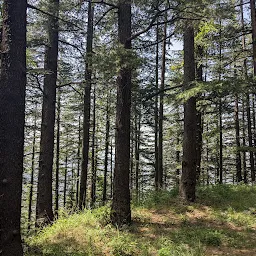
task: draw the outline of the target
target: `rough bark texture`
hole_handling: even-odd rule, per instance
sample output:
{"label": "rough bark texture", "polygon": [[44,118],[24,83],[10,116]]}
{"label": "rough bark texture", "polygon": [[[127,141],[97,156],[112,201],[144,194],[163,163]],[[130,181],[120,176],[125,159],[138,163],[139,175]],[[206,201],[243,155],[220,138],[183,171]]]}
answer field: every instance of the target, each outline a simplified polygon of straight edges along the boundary
{"label": "rough bark texture", "polygon": [[37,225],[45,225],[51,223],[54,217],[52,207],[52,173],[53,165],[54,143],[55,108],[56,96],[57,65],[58,55],[58,19],[57,19],[59,11],[59,0],[49,0],[48,5],[48,12],[55,16],[48,16],[48,41],[45,52],[45,64],[44,68],[47,73],[44,77],[44,85],[43,100],[42,113],[41,136],[40,147],[39,168],[38,183],[37,200],[36,213]]}
{"label": "rough bark texture", "polygon": [[22,248],[20,230],[21,200],[22,188],[23,156],[24,134],[25,106],[26,67],[26,10],[27,4],[25,0],[5,0],[3,3],[2,40],[1,47],[1,66],[0,89],[0,182],[0,255],[7,256],[18,256],[23,255]]}
{"label": "rough bark texture", "polygon": [[92,74],[92,58],[93,36],[93,9],[92,5],[91,0],[88,3],[88,29],[87,34],[86,63],[85,78],[86,82],[84,90],[84,110],[83,133],[83,140],[82,161],[81,172],[80,183],[79,206],[80,209],[83,209],[86,205],[86,200],[88,172],[88,163],[89,141],[90,118],[91,96]]}
{"label": "rough bark texture", "polygon": [[[115,153],[115,168],[114,172],[113,195],[111,214],[111,222],[116,225],[129,224],[131,221],[130,196],[129,183],[129,174],[130,152],[130,126],[131,104],[131,69],[129,66],[129,60],[124,54],[120,60],[120,70],[117,82],[117,94],[116,117]],[[119,42],[123,45],[125,49],[131,49],[131,41],[126,40],[131,37],[131,1],[119,0],[118,21],[118,30]]]}
{"label": "rough bark texture", "polygon": [[[181,197],[188,201],[195,201],[196,172],[196,99],[192,96],[184,105],[184,126],[183,149],[182,172],[180,187],[180,193]],[[187,21],[184,36],[184,90],[190,87],[192,82],[195,80],[195,68],[194,45],[194,29],[192,25]]]}

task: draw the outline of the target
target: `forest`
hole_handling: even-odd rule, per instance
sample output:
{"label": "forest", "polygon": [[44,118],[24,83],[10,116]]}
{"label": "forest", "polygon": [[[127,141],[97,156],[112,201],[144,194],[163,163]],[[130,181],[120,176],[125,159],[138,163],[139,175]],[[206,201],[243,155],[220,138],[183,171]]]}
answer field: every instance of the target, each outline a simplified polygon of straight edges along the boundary
{"label": "forest", "polygon": [[256,191],[255,183],[256,161],[256,17],[255,0],[147,0],[0,0],[1,9],[0,116],[0,256],[38,255],[108,255],[124,256],[139,255],[180,256],[225,255],[256,255]]}

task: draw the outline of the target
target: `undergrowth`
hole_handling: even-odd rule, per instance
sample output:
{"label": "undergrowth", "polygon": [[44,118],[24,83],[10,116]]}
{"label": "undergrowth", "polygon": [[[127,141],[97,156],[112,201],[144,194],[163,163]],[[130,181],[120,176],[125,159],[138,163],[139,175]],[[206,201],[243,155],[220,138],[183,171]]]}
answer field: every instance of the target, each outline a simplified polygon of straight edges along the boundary
{"label": "undergrowth", "polygon": [[184,204],[178,197],[178,190],[155,192],[148,192],[140,198],[140,202],[133,203],[132,212],[133,221],[132,225],[123,227],[118,229],[110,224],[109,218],[110,208],[106,206],[93,210],[88,210],[70,215],[64,213],[53,225],[42,230],[35,235],[27,238],[25,242],[27,250],[25,255],[51,255],[62,256],[67,255],[78,256],[82,255],[95,256],[99,255],[114,256],[134,256],[138,255],[145,256],[149,255],[168,256],[238,255],[256,255],[256,240],[254,239],[256,232],[256,187],[241,185],[235,186],[219,185],[215,186],[201,187],[197,189],[197,203]]}

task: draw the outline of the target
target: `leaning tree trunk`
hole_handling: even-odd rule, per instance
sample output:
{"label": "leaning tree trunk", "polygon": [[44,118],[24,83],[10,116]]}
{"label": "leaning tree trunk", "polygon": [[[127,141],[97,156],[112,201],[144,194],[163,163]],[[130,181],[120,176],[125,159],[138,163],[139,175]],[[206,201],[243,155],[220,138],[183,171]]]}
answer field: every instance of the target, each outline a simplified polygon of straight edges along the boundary
{"label": "leaning tree trunk", "polygon": [[54,218],[52,207],[52,177],[54,146],[54,136],[55,114],[56,90],[57,71],[58,53],[58,24],[59,0],[49,0],[48,5],[48,10],[52,15],[48,17],[48,45],[46,46],[45,57],[45,64],[44,68],[47,73],[44,76],[44,85],[43,98],[42,117],[41,132],[40,151],[39,164],[38,187],[37,197],[36,214],[37,225],[45,225],[51,223]]}
{"label": "leaning tree trunk", "polygon": [[0,254],[4,256],[18,256],[23,255],[20,231],[21,201],[22,187],[23,159],[25,108],[26,65],[26,14],[27,0],[3,0],[3,7],[2,33],[1,52],[1,66],[0,89]]}
{"label": "leaning tree trunk", "polygon": [[[120,69],[117,81],[117,98],[116,113],[115,158],[114,185],[113,183],[113,197],[111,213],[111,220],[113,224],[120,225],[131,222],[130,196],[129,183],[129,174],[130,152],[130,126],[131,104],[131,67],[129,67],[129,58],[123,54],[120,59]],[[131,41],[126,39],[131,38],[131,0],[119,0],[118,23],[118,33],[119,41],[123,46],[125,51],[131,48]]]}
{"label": "leaning tree trunk", "polygon": [[[184,105],[184,126],[183,149],[182,172],[180,187],[180,194],[182,198],[188,201],[195,201],[196,173],[196,111],[196,101],[195,97],[192,97],[186,101]],[[195,80],[195,68],[194,45],[194,29],[191,23],[187,22],[184,34],[184,89],[187,89],[191,87],[191,83]]]}
{"label": "leaning tree trunk", "polygon": [[83,140],[82,163],[81,170],[80,185],[79,204],[79,208],[81,209],[85,208],[86,204],[86,200],[88,172],[88,164],[89,142],[90,116],[91,98],[92,71],[92,58],[93,36],[93,15],[94,11],[91,0],[88,3],[88,25],[87,38],[86,59],[85,82],[86,82],[84,90],[84,109],[83,132]]}

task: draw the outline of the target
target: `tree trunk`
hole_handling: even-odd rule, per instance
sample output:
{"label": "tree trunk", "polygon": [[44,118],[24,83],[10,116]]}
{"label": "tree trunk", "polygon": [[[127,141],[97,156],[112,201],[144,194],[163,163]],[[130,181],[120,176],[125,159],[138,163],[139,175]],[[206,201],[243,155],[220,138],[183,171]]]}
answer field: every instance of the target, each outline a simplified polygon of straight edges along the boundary
{"label": "tree trunk", "polygon": [[0,193],[1,197],[0,202],[0,254],[4,256],[23,256],[20,230],[21,202],[22,186],[24,133],[25,111],[25,97],[26,75],[26,12],[27,2],[24,0],[4,0],[2,5],[3,9],[1,55],[0,99],[0,164]]}
{"label": "tree trunk", "polygon": [[79,208],[81,209],[85,208],[86,204],[86,200],[88,168],[88,163],[89,141],[90,118],[91,93],[92,75],[92,58],[93,36],[93,18],[94,10],[91,0],[88,3],[88,29],[87,34],[86,63],[85,78],[86,82],[84,90],[84,110],[83,133],[83,143],[82,160],[82,164],[80,182]]}
{"label": "tree trunk", "polygon": [[167,25],[167,21],[164,25],[163,37],[162,56],[162,61],[161,80],[160,89],[161,91],[160,96],[159,115],[159,131],[158,158],[158,180],[157,189],[163,189],[163,120],[164,116],[163,111],[163,100],[165,83],[166,61],[166,41]]}
{"label": "tree trunk", "polygon": [[[195,201],[196,173],[196,101],[195,97],[191,97],[184,105],[184,128],[183,149],[182,172],[180,187],[180,194],[182,198],[188,201]],[[195,79],[195,68],[194,45],[194,29],[192,24],[187,21],[184,34],[184,89],[188,89],[191,85],[191,84]]]}
{"label": "tree trunk", "polygon": [[221,184],[223,183],[223,132],[222,115],[222,100],[220,96],[219,103],[219,136],[219,163],[218,176],[217,174],[218,179],[218,183]]}
{"label": "tree trunk", "polygon": [[[111,213],[111,222],[119,226],[123,224],[129,224],[131,220],[130,197],[129,182],[130,147],[130,126],[131,104],[131,69],[129,66],[129,60],[124,56],[120,56],[120,69],[117,81],[117,98],[116,113],[115,158],[114,185],[113,183],[113,197]],[[119,41],[123,46],[125,51],[131,48],[131,41],[126,39],[131,38],[131,1],[119,0],[118,21],[118,33]]]}
{"label": "tree trunk", "polygon": [[[159,178],[158,171],[159,170],[158,165],[159,167],[158,160],[159,160],[158,153],[158,135],[159,131],[158,127],[159,123],[159,116],[158,97],[160,97],[156,93],[154,105],[155,103],[154,110],[154,129],[155,139],[154,143],[155,157],[155,188],[157,191],[159,187],[159,183],[158,178]],[[156,47],[156,57],[155,62],[156,60],[155,77],[156,83],[155,88],[157,93],[159,89],[159,73],[158,75],[159,69],[159,45],[157,42]],[[157,23],[156,32],[156,42],[160,41],[159,40],[159,27]]]}
{"label": "tree trunk", "polygon": [[104,168],[104,176],[103,193],[103,197],[102,199],[104,204],[106,202],[107,198],[107,178],[108,166],[108,162],[109,144],[109,137],[110,129],[109,112],[109,99],[107,99],[106,117],[106,126],[105,143],[105,151]]}
{"label": "tree trunk", "polygon": [[36,102],[35,114],[34,125],[33,130],[34,128],[33,135],[32,149],[31,164],[31,174],[30,181],[29,198],[28,215],[28,231],[30,230],[31,226],[32,207],[33,197],[33,189],[34,181],[35,163],[35,156],[36,142],[36,138],[37,120],[37,104]]}
{"label": "tree trunk", "polygon": [[44,87],[43,98],[42,117],[41,132],[40,151],[39,164],[38,187],[37,195],[36,216],[37,224],[39,226],[48,224],[52,222],[54,218],[52,207],[52,175],[54,147],[54,135],[55,113],[56,89],[57,72],[58,50],[58,24],[59,0],[48,0],[48,12],[54,16],[48,16],[48,44],[45,51],[45,64],[44,69],[48,73],[44,75]]}
{"label": "tree trunk", "polygon": [[95,149],[96,131],[96,92],[95,87],[94,85],[93,100],[93,110],[92,133],[92,162],[91,167],[92,171],[91,190],[91,207],[94,207],[94,205],[96,201],[96,158]]}
{"label": "tree trunk", "polygon": [[80,156],[81,140],[81,118],[79,114],[79,122],[78,137],[78,141],[77,158],[77,167],[76,184],[76,206],[80,205],[79,204],[79,186],[80,170]]}
{"label": "tree trunk", "polygon": [[237,182],[241,182],[242,180],[242,170],[241,163],[240,144],[240,133],[239,116],[239,112],[238,99],[238,95],[236,95],[235,104],[235,120],[236,138],[236,148],[237,146],[236,155],[236,180]]}
{"label": "tree trunk", "polygon": [[255,0],[250,0],[251,17],[252,31],[252,35],[253,51],[253,61],[254,75],[256,75],[256,15],[255,4]]}
{"label": "tree trunk", "polygon": [[[200,180],[201,170],[201,163],[202,143],[202,137],[203,131],[202,118],[202,114],[200,110],[197,110],[197,115],[196,113],[197,118],[197,122],[196,139],[196,164],[197,182],[201,181]],[[202,62],[203,54],[203,48],[200,46],[198,46],[197,49],[199,63],[197,63],[196,72],[196,77],[197,81],[203,81],[203,66]]]}
{"label": "tree trunk", "polygon": [[247,121],[248,137],[250,152],[250,161],[251,177],[251,181],[254,182],[255,180],[255,172],[253,151],[251,150],[253,146],[252,133],[251,113],[250,102],[250,98],[249,94],[247,94],[246,99],[246,103]]}
{"label": "tree trunk", "polygon": [[60,103],[61,95],[61,89],[58,90],[57,105],[57,116],[56,121],[57,125],[56,142],[56,161],[55,180],[55,213],[58,218],[59,202],[59,169],[60,151],[60,115],[61,101]]}

